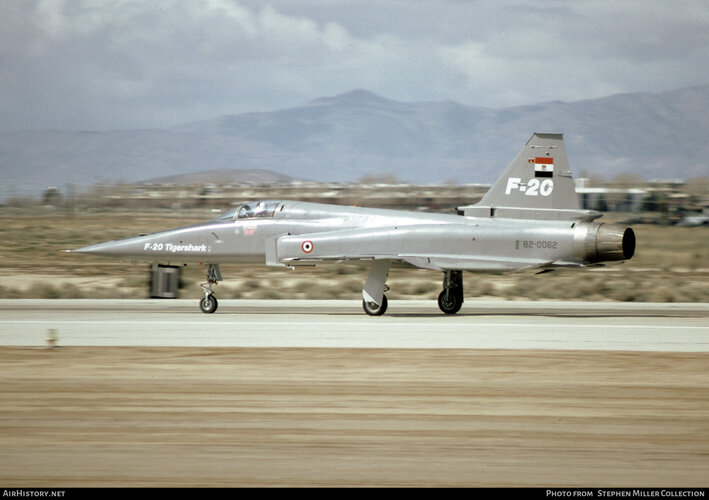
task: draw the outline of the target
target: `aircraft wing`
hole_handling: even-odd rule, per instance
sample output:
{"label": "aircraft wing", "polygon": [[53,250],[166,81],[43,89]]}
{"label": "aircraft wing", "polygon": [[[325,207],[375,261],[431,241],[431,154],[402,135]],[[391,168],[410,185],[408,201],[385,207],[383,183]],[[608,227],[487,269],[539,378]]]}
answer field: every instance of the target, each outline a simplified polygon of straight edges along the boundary
{"label": "aircraft wing", "polygon": [[266,264],[271,265],[304,265],[330,261],[369,260],[386,260],[402,262],[418,268],[441,270],[447,269],[496,272],[503,271],[517,271],[546,266],[552,262],[547,259],[535,259],[515,257],[493,257],[474,253],[475,229],[463,224],[423,224],[417,225],[351,229],[301,235],[285,235],[272,238],[266,242]]}
{"label": "aircraft wing", "polygon": [[480,257],[464,255],[453,256],[451,255],[433,255],[423,256],[419,255],[407,256],[405,255],[400,258],[412,266],[424,269],[443,270],[460,270],[486,272],[515,272],[526,271],[541,268],[552,264],[554,261],[549,261],[533,259],[500,259],[481,256]]}

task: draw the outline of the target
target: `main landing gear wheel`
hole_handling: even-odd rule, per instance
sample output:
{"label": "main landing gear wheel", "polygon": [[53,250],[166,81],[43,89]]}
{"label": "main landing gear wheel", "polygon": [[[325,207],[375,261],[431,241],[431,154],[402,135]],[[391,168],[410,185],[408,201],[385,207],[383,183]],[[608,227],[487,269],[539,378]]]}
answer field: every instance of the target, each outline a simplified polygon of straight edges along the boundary
{"label": "main landing gear wheel", "polygon": [[446,314],[455,314],[461,309],[463,301],[461,296],[448,290],[444,290],[439,294],[438,301],[439,308]]}
{"label": "main landing gear wheel", "polygon": [[438,305],[442,312],[449,315],[456,314],[461,308],[464,301],[463,284],[463,276],[462,271],[456,270],[448,270],[444,272],[443,289],[438,298]]}
{"label": "main landing gear wheel", "polygon": [[362,301],[363,308],[366,314],[373,316],[380,316],[384,314],[388,306],[388,302],[386,296],[383,296],[381,305],[379,305],[374,302],[369,302],[365,300]]}
{"label": "main landing gear wheel", "polygon": [[218,302],[216,298],[211,293],[200,300],[200,309],[205,313],[210,314],[216,311],[218,306]]}

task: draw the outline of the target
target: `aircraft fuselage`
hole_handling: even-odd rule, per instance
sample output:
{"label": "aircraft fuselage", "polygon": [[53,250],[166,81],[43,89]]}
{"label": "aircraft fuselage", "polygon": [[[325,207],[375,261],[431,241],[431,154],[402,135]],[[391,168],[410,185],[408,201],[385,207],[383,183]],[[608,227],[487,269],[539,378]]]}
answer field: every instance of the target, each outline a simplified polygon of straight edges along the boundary
{"label": "aircraft fuselage", "polygon": [[[237,218],[225,217],[199,224],[86,247],[75,251],[117,258],[173,264],[203,263],[224,264],[253,263],[275,265],[296,265],[310,262],[388,258],[424,268],[495,272],[517,270],[540,266],[579,265],[605,259],[595,258],[598,228],[608,225],[579,221],[545,221],[486,217],[467,217],[450,214],[437,214],[283,201],[277,203],[272,217]],[[621,234],[613,244],[620,260],[630,257],[627,237]]]}

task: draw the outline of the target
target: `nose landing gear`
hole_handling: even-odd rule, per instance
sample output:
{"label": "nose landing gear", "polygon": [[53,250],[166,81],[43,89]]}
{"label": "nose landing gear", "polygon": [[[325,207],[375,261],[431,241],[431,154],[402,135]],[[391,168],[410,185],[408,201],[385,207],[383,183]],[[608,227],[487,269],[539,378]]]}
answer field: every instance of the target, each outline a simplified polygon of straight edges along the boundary
{"label": "nose landing gear", "polygon": [[207,282],[200,285],[205,293],[205,297],[200,300],[200,308],[203,313],[210,314],[215,312],[218,306],[218,302],[216,298],[213,294],[212,286],[217,284],[222,278],[218,264],[207,264]]}

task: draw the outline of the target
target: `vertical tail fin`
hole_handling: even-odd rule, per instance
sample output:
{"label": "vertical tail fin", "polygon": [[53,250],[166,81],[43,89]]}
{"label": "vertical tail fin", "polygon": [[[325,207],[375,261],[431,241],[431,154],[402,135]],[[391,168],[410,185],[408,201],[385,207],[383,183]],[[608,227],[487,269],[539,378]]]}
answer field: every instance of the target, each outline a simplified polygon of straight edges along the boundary
{"label": "vertical tail fin", "polygon": [[478,204],[466,207],[462,207],[466,216],[504,217],[534,219],[581,219],[595,218],[600,215],[589,211],[581,210],[563,142],[563,134],[552,134],[534,133],[522,150],[510,164]]}

